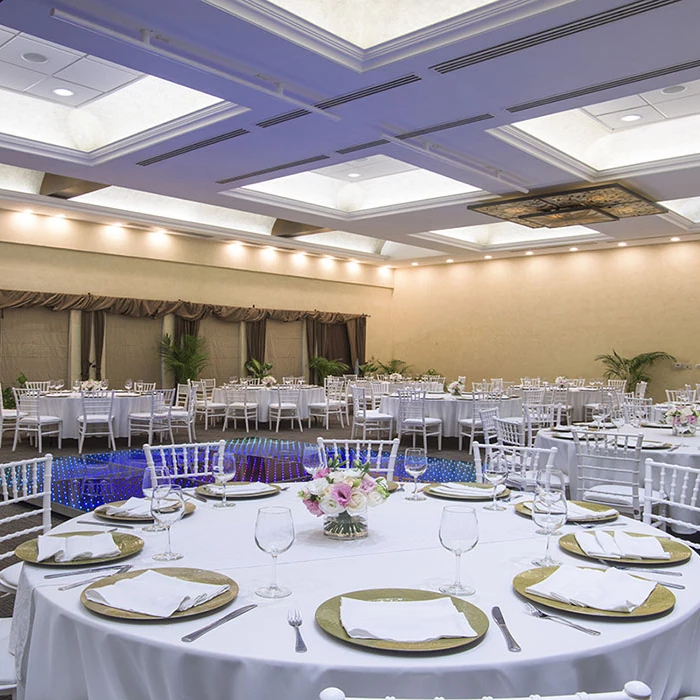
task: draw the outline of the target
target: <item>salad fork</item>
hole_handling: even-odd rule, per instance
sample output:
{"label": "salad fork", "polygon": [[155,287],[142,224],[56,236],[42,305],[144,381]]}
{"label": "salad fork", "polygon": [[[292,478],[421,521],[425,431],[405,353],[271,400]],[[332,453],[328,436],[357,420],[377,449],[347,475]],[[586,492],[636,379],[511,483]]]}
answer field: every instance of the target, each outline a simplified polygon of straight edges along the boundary
{"label": "salad fork", "polygon": [[591,635],[596,636],[601,635],[600,631],[573,623],[565,618],[547,613],[546,613],[527,602],[525,604],[527,609],[530,614],[538,618],[547,619],[564,624],[578,630]]}
{"label": "salad fork", "polygon": [[295,651],[301,653],[307,652],[307,648],[304,642],[299,629],[302,624],[302,618],[299,610],[295,609],[288,611],[288,624],[294,628],[296,635],[296,640]]}

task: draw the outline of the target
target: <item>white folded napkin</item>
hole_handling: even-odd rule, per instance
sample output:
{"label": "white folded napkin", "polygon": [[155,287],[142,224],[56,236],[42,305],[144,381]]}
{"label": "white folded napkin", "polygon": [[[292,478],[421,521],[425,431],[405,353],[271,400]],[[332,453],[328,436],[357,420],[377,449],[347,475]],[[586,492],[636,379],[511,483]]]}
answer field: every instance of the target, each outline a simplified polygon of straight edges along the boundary
{"label": "white folded napkin", "polygon": [[121,505],[117,506],[113,505],[106,505],[102,512],[108,515],[114,515],[138,517],[151,516],[151,499],[145,498],[131,497]]}
{"label": "white folded napkin", "polygon": [[[601,511],[596,511],[579,505],[571,501],[567,501],[567,520],[574,522],[579,521],[587,520],[604,519],[618,514],[618,511],[612,508]],[[523,506],[528,510],[532,510],[532,501],[523,502]]]}
{"label": "white folded napkin", "polygon": [[543,581],[526,588],[527,592],[540,596],[574,605],[608,611],[631,612],[644,603],[655,587],[656,582],[633,577],[626,573],[615,569],[609,569],[604,571],[567,566],[561,566]]}
{"label": "white folded napkin", "polygon": [[578,544],[588,556],[597,557],[629,558],[666,560],[670,558],[670,553],[663,550],[661,543],[654,537],[633,537],[623,532],[616,532],[612,533],[602,530],[574,533]]}
{"label": "white folded napkin", "polygon": [[[493,487],[487,484],[488,488],[480,488],[476,486],[472,486],[456,483],[442,483],[438,486],[431,488],[431,491],[448,495],[477,496],[482,497],[487,496],[492,497],[493,493]],[[506,488],[502,483],[496,487],[496,494],[498,495],[504,492]]]}
{"label": "white folded napkin", "polygon": [[56,562],[66,562],[78,559],[94,559],[117,555],[121,552],[115,543],[111,533],[100,533],[92,535],[76,535],[65,537],[50,535],[41,535],[37,537],[38,551],[37,561],[43,561],[53,556]]}
{"label": "white folded napkin", "polygon": [[248,484],[228,484],[224,486],[213,484],[207,484],[206,489],[211,493],[217,495],[223,495],[225,490],[226,495],[244,495],[268,492],[274,489],[268,484],[257,482]]}
{"label": "white folded napkin", "polygon": [[365,601],[342,597],[340,609],[341,623],[350,637],[364,639],[377,639],[401,642],[421,642],[446,637],[476,637],[477,633],[473,629],[464,614],[457,610],[452,601],[448,597],[422,601]]}
{"label": "white folded napkin", "polygon": [[165,618],[177,611],[183,611],[207,601],[229,590],[229,584],[218,585],[187,581],[164,575],[152,570],[148,570],[135,577],[121,580],[114,584],[97,588],[89,589],[84,593],[89,600],[115,608]]}

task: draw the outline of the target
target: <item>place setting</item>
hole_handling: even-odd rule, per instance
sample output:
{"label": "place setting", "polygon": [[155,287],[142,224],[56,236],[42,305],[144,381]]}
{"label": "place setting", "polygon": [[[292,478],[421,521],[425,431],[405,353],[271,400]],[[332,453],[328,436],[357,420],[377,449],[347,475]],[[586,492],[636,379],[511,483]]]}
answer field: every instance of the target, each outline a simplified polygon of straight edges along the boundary
{"label": "place setting", "polygon": [[[619,519],[619,511],[613,508],[600,504],[582,501],[572,500],[567,500],[566,506],[567,510],[566,522],[571,524],[582,525],[586,524],[609,523]],[[524,517],[532,518],[532,513],[533,505],[531,500],[525,500],[514,505],[515,512]]]}

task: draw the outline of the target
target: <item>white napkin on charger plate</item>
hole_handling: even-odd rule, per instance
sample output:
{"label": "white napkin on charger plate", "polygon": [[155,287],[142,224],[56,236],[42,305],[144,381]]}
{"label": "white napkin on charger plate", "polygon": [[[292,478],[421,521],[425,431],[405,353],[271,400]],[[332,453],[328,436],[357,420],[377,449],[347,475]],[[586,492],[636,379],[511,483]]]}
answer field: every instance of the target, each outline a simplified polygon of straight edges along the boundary
{"label": "white napkin on charger plate", "polygon": [[422,642],[440,638],[465,637],[477,637],[476,633],[463,613],[458,610],[450,599],[446,597],[423,601],[366,601],[342,597],[340,608],[341,623],[350,637],[362,639],[377,639],[400,642]]}
{"label": "white napkin on charger plate", "polygon": [[602,530],[575,533],[576,541],[586,554],[593,557],[605,557],[665,560],[670,559],[670,553],[665,551],[657,538],[652,536],[633,537],[625,532],[609,532]]}
{"label": "white napkin on charger plate", "polygon": [[109,515],[114,515],[138,517],[151,516],[151,500],[147,498],[131,497],[121,505],[117,506],[113,505],[106,505],[102,513]]}
{"label": "white napkin on charger plate", "polygon": [[[481,488],[474,486],[457,483],[448,483],[440,483],[439,486],[432,487],[430,491],[450,495],[473,496],[482,497],[486,496],[493,497],[493,487],[486,483],[487,488]],[[496,487],[496,494],[498,495],[504,492],[506,488],[502,483]]]}
{"label": "white napkin on charger plate", "polygon": [[529,593],[573,605],[617,612],[631,612],[644,603],[657,584],[653,581],[636,578],[622,571],[610,569],[603,571],[595,569],[587,569],[570,566],[561,566],[544,580],[525,589]]}
{"label": "white napkin on charger plate", "polygon": [[66,562],[78,559],[94,559],[118,555],[121,551],[114,541],[111,533],[101,533],[92,535],[74,535],[67,537],[51,535],[41,535],[37,537],[38,552],[37,561],[43,561],[55,556],[55,562]]}
{"label": "white napkin on charger plate", "polygon": [[148,570],[135,577],[122,579],[116,583],[106,586],[86,590],[85,594],[88,600],[123,610],[165,618],[178,611],[183,611],[205,602],[229,590],[230,586],[226,584],[219,585],[187,581],[164,575],[152,570]]}
{"label": "white napkin on charger plate", "polygon": [[258,482],[247,484],[228,484],[224,486],[213,484],[206,484],[206,490],[215,495],[223,495],[225,490],[227,496],[232,495],[247,495],[268,492],[274,490],[269,484]]}
{"label": "white napkin on charger plate", "polygon": [[[601,511],[596,511],[579,505],[571,501],[567,501],[567,520],[574,522],[578,521],[589,520],[604,519],[619,514],[617,510],[611,508]],[[527,510],[532,510],[532,501],[524,501],[523,505]]]}

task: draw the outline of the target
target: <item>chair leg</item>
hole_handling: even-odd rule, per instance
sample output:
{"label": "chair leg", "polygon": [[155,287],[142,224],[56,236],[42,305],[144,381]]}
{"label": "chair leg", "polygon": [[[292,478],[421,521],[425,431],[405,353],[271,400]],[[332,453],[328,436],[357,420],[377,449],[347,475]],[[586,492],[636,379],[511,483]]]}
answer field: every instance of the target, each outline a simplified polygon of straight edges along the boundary
{"label": "chair leg", "polygon": [[82,425],[79,428],[79,435],[78,440],[79,454],[82,454],[83,444],[85,435],[85,431]]}
{"label": "chair leg", "polygon": [[39,424],[37,431],[37,440],[38,450],[41,454],[42,450],[42,436],[41,427]]}

